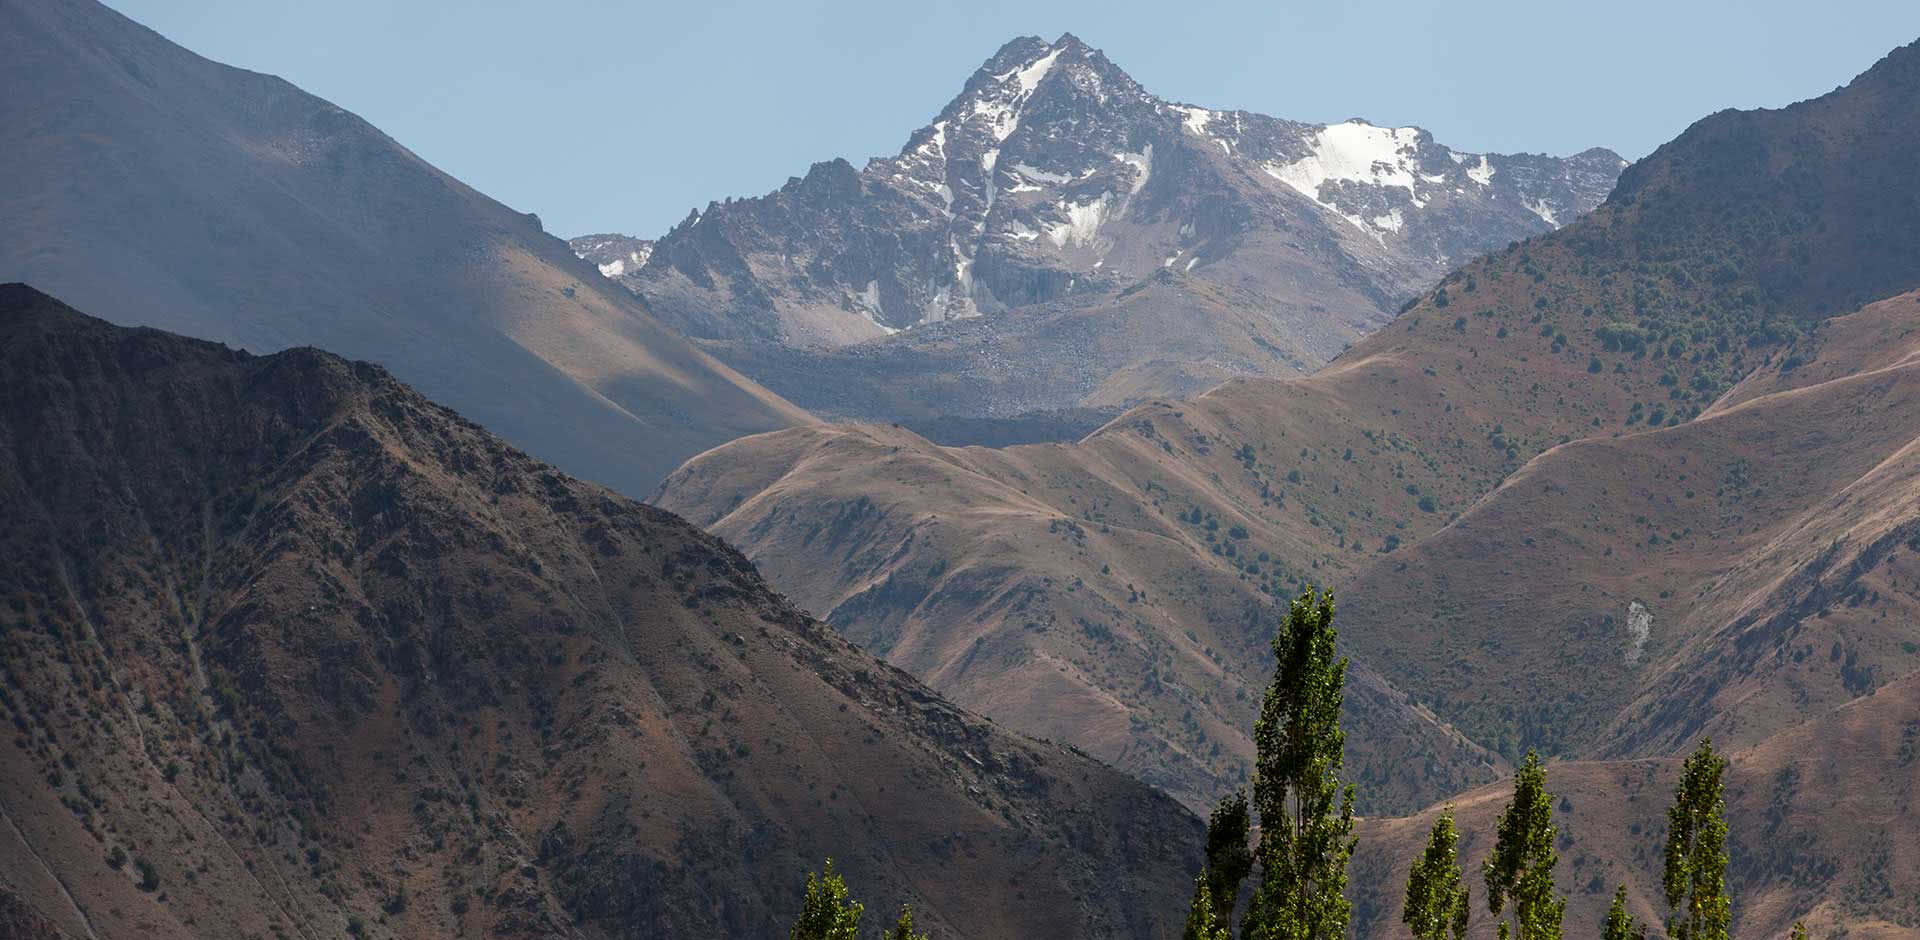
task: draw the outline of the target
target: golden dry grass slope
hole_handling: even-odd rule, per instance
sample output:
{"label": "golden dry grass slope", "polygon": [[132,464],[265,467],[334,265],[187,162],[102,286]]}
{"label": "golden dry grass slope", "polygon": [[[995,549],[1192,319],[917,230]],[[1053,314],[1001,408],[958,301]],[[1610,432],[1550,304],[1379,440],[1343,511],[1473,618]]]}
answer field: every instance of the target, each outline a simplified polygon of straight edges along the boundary
{"label": "golden dry grass slope", "polygon": [[0,236],[0,281],[25,281],[114,322],[159,327],[264,352],[307,344],[382,363],[407,381],[567,471],[636,495],[647,493],[680,459],[739,435],[804,423],[805,413],[696,349],[654,319],[628,291],[607,281],[530,216],[513,211],[436,169],[364,121],[281,80],[204,60],[92,0],[19,0],[0,7]]}
{"label": "golden dry grass slope", "polygon": [[[1812,937],[1907,940],[1920,936],[1920,841],[1911,836],[1920,829],[1920,677],[1917,671],[1814,719],[1731,753],[1725,782],[1731,827],[1729,846],[1734,937],[1785,939],[1795,921],[1805,921]],[[1616,885],[1627,884],[1633,914],[1656,926],[1667,912],[1660,882],[1666,818],[1681,765],[1677,757],[1559,763],[1548,767],[1548,789],[1556,796],[1557,884],[1567,898],[1566,936],[1597,936]],[[1411,817],[1361,821],[1359,850],[1354,859],[1356,935],[1397,940],[1410,936],[1399,920],[1408,863],[1422,850],[1433,820],[1445,807],[1439,804]],[[1492,850],[1498,815],[1511,798],[1511,785],[1504,781],[1462,793],[1450,800],[1463,831],[1461,857],[1473,895],[1473,939],[1494,937],[1478,865]]]}
{"label": "golden dry grass slope", "polygon": [[0,769],[0,934],[81,938],[289,938],[777,936],[798,910],[802,873],[830,853],[877,917],[910,900],[921,923],[947,936],[1171,937],[1177,933],[1200,837],[1199,822],[1171,799],[1073,750],[1023,738],[951,705],[908,676],[871,658],[767,589],[740,554],[675,517],[565,476],[411,391],[378,368],[306,349],[260,357],[151,330],[113,328],[15,284],[0,288],[0,704],[8,727]]}
{"label": "golden dry grass slope", "polygon": [[[1494,775],[1528,745],[1567,755],[1664,753],[1706,727],[1752,741],[1897,674],[1914,656],[1892,626],[1840,628],[1875,609],[1813,602],[1795,578],[1842,580],[1856,562],[1884,563],[1899,507],[1875,462],[1896,456],[1919,428],[1901,408],[1904,374],[1861,352],[1881,346],[1824,319],[1920,285],[1920,233],[1904,222],[1920,197],[1907,155],[1920,145],[1920,47],[1906,46],[1833,93],[1779,110],[1714,114],[1627,171],[1607,203],[1580,222],[1465,265],[1325,369],[1302,380],[1234,380],[1190,401],[1142,404],[1078,443],[990,450],[938,448],[895,428],[817,427],[746,438],[702,455],[671,475],[654,499],[737,544],[800,604],[964,703],[1033,733],[1069,740],[1202,806],[1245,769],[1253,704],[1267,671],[1268,604],[1310,582],[1353,588],[1341,622],[1360,685],[1348,708],[1350,764],[1369,812],[1410,808]],[[1874,545],[1823,555],[1838,540],[1867,538],[1833,502],[1841,500],[1879,527]],[[1913,305],[1901,298],[1856,322],[1892,317],[1880,330],[1904,330]],[[1775,718],[1742,698],[1794,704]],[[1791,671],[1754,656],[1799,657]],[[1630,639],[1650,614],[1646,646]]]}

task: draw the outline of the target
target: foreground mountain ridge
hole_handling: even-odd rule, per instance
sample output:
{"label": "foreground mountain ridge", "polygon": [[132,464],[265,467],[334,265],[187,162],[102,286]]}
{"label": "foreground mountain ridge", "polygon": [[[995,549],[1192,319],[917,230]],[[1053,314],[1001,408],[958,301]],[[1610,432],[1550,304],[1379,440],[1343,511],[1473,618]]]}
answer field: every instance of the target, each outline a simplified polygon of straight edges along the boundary
{"label": "foreground mountain ridge", "polygon": [[644,297],[662,317],[728,361],[817,411],[868,418],[915,416],[940,406],[967,415],[1126,404],[1146,395],[1196,392],[1228,375],[1308,372],[1387,319],[1400,303],[1466,257],[1566,223],[1601,202],[1625,161],[1600,148],[1572,157],[1456,153],[1417,127],[1385,128],[1357,120],[1325,126],[1173,103],[1150,94],[1097,50],[1068,33],[1052,43],[1030,36],[1011,41],[979,68],[956,97],[897,153],[857,168],[841,159],[823,162],[768,196],[712,203],[651,244],[647,255],[601,256],[607,235],[578,238],[575,249]]}
{"label": "foreground mountain ridge", "polygon": [[47,923],[62,937],[343,936],[626,937],[775,934],[798,910],[800,875],[829,853],[876,905],[912,901],[922,923],[950,935],[1174,936],[1199,838],[1198,822],[1171,800],[1075,752],[1001,732],[863,654],[768,590],[738,553],[672,516],[559,474],[369,366],[306,348],[260,357],[151,330],[112,328],[18,284],[0,287],[0,501],[5,507],[0,703],[16,732],[0,772],[0,923]]}

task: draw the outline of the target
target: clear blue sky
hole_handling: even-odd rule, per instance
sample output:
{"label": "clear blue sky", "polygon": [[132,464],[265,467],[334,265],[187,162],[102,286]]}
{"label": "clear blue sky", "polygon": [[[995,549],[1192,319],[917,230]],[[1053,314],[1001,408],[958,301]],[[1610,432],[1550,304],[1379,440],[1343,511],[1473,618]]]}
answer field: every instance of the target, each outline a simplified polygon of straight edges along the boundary
{"label": "clear blue sky", "polygon": [[564,236],[610,230],[653,236],[709,200],[764,193],[821,159],[890,154],[945,104],[978,65],[1014,35],[1076,33],[1162,97],[1218,108],[1242,108],[1300,120],[1420,124],[1455,149],[1569,153],[1600,144],[1637,159],[1711,110],[1780,105],[1831,90],[1920,33],[1920,3],[1913,0],[1623,0],[1562,3],[1557,0],[1314,0],[1116,0],[939,2],[678,0],[672,3],[595,0],[108,0],[112,6],[205,56],[285,78],[368,119],[428,160],[518,210],[539,212],[549,231]]}

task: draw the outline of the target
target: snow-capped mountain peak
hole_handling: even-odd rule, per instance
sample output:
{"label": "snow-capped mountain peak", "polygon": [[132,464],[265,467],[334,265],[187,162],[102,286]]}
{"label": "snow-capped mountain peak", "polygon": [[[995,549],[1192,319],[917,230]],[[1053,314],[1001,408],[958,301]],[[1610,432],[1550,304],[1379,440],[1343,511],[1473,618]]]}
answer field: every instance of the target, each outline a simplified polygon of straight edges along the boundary
{"label": "snow-capped mountain peak", "polygon": [[1106,291],[1168,269],[1201,278],[1231,275],[1235,261],[1272,269],[1259,251],[1308,252],[1315,268],[1343,271],[1386,311],[1452,264],[1480,251],[1567,222],[1602,200],[1625,162],[1605,150],[1569,157],[1456,153],[1418,127],[1382,127],[1358,119],[1324,126],[1155,98],[1092,46],[1068,33],[1051,42],[1030,35],[1008,42],[971,75],[959,93],[893,156],[872,159],[860,170],[834,160],[766,197],[717,203],[666,235],[638,270],[624,261],[617,275],[701,337],[759,336],[799,345],[850,343],[923,324]]}

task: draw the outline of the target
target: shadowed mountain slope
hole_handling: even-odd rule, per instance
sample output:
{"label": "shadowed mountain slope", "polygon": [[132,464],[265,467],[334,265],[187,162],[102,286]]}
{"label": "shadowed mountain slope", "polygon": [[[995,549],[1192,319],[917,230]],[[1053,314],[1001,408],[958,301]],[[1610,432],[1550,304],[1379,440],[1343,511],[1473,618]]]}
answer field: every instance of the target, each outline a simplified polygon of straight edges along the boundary
{"label": "shadowed mountain slope", "polygon": [[279,79],[204,60],[91,0],[17,0],[0,12],[0,219],[0,280],[26,281],[118,323],[155,326],[262,351],[309,344],[382,363],[427,393],[571,472],[637,495],[645,493],[680,460],[732,437],[805,422],[806,414],[689,345],[523,213],[514,212],[434,168],[362,120]]}
{"label": "shadowed mountain slope", "polygon": [[14,732],[0,771],[0,924],[49,922],[68,938],[243,936],[488,937],[774,936],[798,911],[802,873],[830,854],[877,913],[911,900],[922,923],[954,936],[1056,935],[1160,939],[1175,936],[1199,842],[1199,822],[1170,799],[1074,751],[1002,732],[858,650],[766,588],[742,556],[673,516],[562,475],[401,385],[381,369],[305,348],[260,357],[151,330],[113,328],[17,284],[0,289],[0,704]]}

